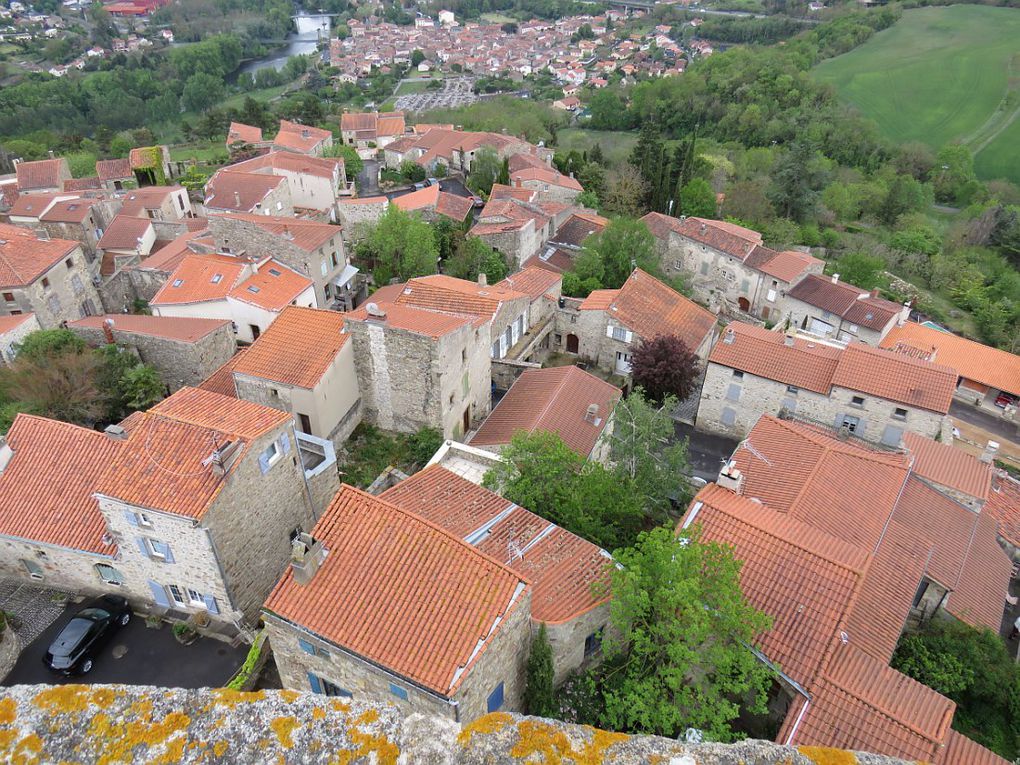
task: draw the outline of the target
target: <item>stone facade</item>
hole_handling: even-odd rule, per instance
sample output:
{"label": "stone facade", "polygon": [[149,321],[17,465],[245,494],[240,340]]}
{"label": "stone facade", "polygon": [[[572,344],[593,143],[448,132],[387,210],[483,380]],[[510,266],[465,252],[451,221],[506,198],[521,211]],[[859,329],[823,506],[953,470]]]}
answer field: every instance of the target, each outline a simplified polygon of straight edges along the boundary
{"label": "stone facade", "polygon": [[46,587],[91,595],[96,595],[119,591],[118,586],[105,583],[95,565],[103,564],[119,570],[119,566],[114,556],[115,548],[111,546],[109,556],[10,537],[0,536],[0,576],[10,579],[16,579]]}
{"label": "stone facade", "polygon": [[369,200],[363,199],[344,200],[338,203],[337,207],[338,213],[338,221],[344,228],[346,238],[350,241],[355,234],[357,227],[373,225],[379,221],[385,212],[389,203],[387,198],[380,196]]}
{"label": "stone facade", "polygon": [[556,202],[573,205],[581,192],[576,189],[535,179],[511,181],[514,187],[526,189],[536,192],[537,198],[544,202]]}
{"label": "stone facade", "polygon": [[490,326],[490,340],[492,344],[491,353],[492,358],[501,359],[506,357],[530,328],[531,303],[529,298],[523,297],[502,302],[492,320]]}
{"label": "stone facade", "polygon": [[102,303],[91,276],[81,245],[77,245],[53,266],[25,287],[6,287],[0,294],[0,315],[6,316],[33,312],[43,330],[59,327],[62,322],[74,320],[101,312]]}
{"label": "stone facade", "polygon": [[[504,700],[500,711],[521,711],[523,703],[524,672],[531,641],[530,616],[531,595],[529,591],[522,595],[487,647],[467,670],[455,692],[448,698],[414,683],[270,613],[264,613],[265,624],[284,688],[302,691],[315,690],[311,676],[320,681],[325,680],[347,693],[356,701],[394,704],[405,714],[425,714],[441,716],[464,724],[486,714],[489,695],[502,683]],[[391,691],[391,684],[403,690],[407,698],[400,698]],[[315,653],[309,653],[298,640],[312,647]]]}
{"label": "stone facade", "polygon": [[909,431],[931,438],[946,438],[953,428],[949,418],[938,413],[913,407],[834,385],[827,395],[791,386],[744,372],[735,375],[733,369],[714,363],[708,363],[695,426],[700,430],[743,439],[763,414],[777,415],[784,408],[798,417],[825,425],[841,426],[848,417],[854,435],[867,441],[893,446],[899,445],[903,433]]}
{"label": "stone facade", "polygon": [[[116,344],[136,350],[141,361],[156,368],[172,393],[185,386],[197,386],[230,359],[236,351],[236,342],[230,324],[226,323],[198,340],[190,342],[169,338],[126,331],[118,329],[114,318],[113,337]],[[70,325],[71,330],[91,345],[98,346],[108,342],[103,329]]]}
{"label": "stone facade", "polygon": [[[791,327],[849,342],[856,340],[873,347],[879,347],[881,341],[890,330],[896,325],[901,316],[894,316],[880,329],[873,329],[854,324],[830,312],[791,297],[787,295],[782,300],[780,320],[785,323],[788,319]],[[824,329],[823,324],[831,329]]]}
{"label": "stone facade", "polygon": [[10,363],[16,357],[16,350],[15,346],[22,342],[27,335],[40,329],[40,326],[34,315],[27,318],[15,327],[6,332],[0,334],[0,365],[5,365]]}
{"label": "stone facade", "polygon": [[507,231],[478,233],[472,231],[472,235],[480,239],[509,258],[515,270],[523,267],[524,262],[539,252],[542,245],[551,235],[552,230],[550,220],[540,227],[536,227],[534,219],[529,219],[522,225]]}
{"label": "stone facade", "polygon": [[606,628],[609,622],[609,604],[605,603],[572,620],[557,624],[546,624],[547,634],[553,655],[554,683],[558,685],[574,670],[601,660],[602,654],[600,637],[597,642],[599,646],[586,656],[586,647],[589,636],[597,635]]}
{"label": "stone facade", "polygon": [[468,325],[437,338],[399,329],[371,320],[347,321],[346,328],[352,337],[355,364],[362,397],[364,419],[385,430],[412,432],[426,426],[438,428],[446,438],[460,438],[471,427],[471,423],[484,419],[490,408],[490,364],[485,325],[479,328]]}

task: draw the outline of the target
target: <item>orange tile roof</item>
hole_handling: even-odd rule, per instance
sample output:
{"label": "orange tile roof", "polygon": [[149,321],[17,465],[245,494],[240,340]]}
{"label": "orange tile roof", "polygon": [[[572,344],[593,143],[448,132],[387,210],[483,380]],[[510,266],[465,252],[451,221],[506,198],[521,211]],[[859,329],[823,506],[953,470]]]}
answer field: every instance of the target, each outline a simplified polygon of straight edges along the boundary
{"label": "orange tile roof", "polygon": [[549,168],[526,168],[511,173],[510,178],[513,183],[520,185],[527,181],[535,181],[577,191],[583,191],[582,185],[575,179]]}
{"label": "orange tile roof", "polygon": [[957,618],[976,627],[986,627],[995,632],[1001,627],[1004,599],[1008,595],[1011,578],[1012,562],[997,541],[998,521],[992,514],[982,512],[978,517],[973,536],[966,554],[955,590],[950,594],[946,604],[946,610]]}
{"label": "orange tile roof", "polygon": [[132,169],[130,160],[126,158],[117,159],[97,160],[96,167],[97,176],[104,181],[109,180],[134,179],[134,173]]}
{"label": "orange tile roof", "polygon": [[749,229],[723,221],[691,217],[682,220],[654,212],[641,218],[657,238],[664,238],[671,232],[707,245],[717,250],[728,254],[742,261],[758,246],[762,244],[762,234]]}
{"label": "orange tile roof", "polygon": [[140,241],[152,227],[152,223],[149,219],[136,217],[128,215],[117,215],[106,230],[97,244],[98,248],[106,250],[115,249],[122,249],[137,251],[140,247]]}
{"label": "orange tile roof", "polygon": [[804,253],[793,251],[781,251],[758,266],[758,270],[779,280],[790,283],[803,273],[810,267],[814,265],[822,265],[824,261]]}
{"label": "orange tile roof", "polygon": [[167,197],[178,191],[182,191],[184,187],[177,185],[171,186],[157,186],[145,187],[128,191],[122,197],[118,196],[122,201],[120,215],[132,215],[138,217],[148,217],[145,210],[157,208],[163,205]]}
{"label": "orange tile roof", "polygon": [[96,198],[76,197],[55,202],[51,207],[39,216],[40,220],[46,222],[81,223],[92,213],[94,207],[104,199]]}
{"label": "orange tile roof", "polygon": [[1003,474],[994,476],[991,490],[983,511],[998,521],[999,527],[999,534],[1011,544],[1020,547],[1020,481]]}
{"label": "orange tile roof", "polygon": [[0,316],[0,336],[15,329],[25,322],[33,318],[35,313],[29,312],[24,314],[16,315]]}
{"label": "orange tile roof", "polygon": [[68,165],[66,160],[62,158],[19,162],[15,169],[19,189],[23,191],[41,188],[51,188],[60,189],[62,185],[61,181],[65,172],[69,176]]}
{"label": "orange tile roof", "polygon": [[39,219],[41,215],[53,205],[56,200],[63,199],[77,195],[54,192],[36,192],[21,195],[14,202],[9,211],[9,216]]}
{"label": "orange tile roof", "polygon": [[278,311],[289,305],[314,284],[312,280],[275,260],[265,260],[258,266],[258,271],[229,291],[228,297],[273,311]]}
{"label": "orange tile roof", "polygon": [[555,273],[539,267],[531,266],[509,276],[495,285],[528,295],[533,301],[548,293],[554,286],[562,281],[562,277]]}
{"label": "orange tile roof", "polygon": [[[507,565],[533,586],[532,617],[536,622],[559,624],[576,618],[608,600],[608,594],[599,591],[606,583],[607,567],[612,559],[600,548],[438,465],[434,465],[402,481],[382,494],[381,499],[413,512],[464,540],[483,527],[489,527],[483,539],[471,542],[478,550],[499,560],[507,560]],[[522,554],[508,554],[508,549],[520,550]]]}
{"label": "orange tile roof", "polygon": [[332,133],[327,130],[304,125],[281,119],[279,130],[273,141],[274,146],[310,154],[319,144],[328,139],[332,138]]}
{"label": "orange tile roof", "polygon": [[493,318],[503,302],[527,297],[526,295],[498,284],[485,286],[473,282],[439,274],[410,279],[394,302],[399,304],[458,314],[488,318]]}
{"label": "orange tile roof", "polygon": [[186,317],[170,317],[129,314],[105,314],[85,318],[69,322],[68,326],[72,328],[78,327],[96,329],[102,329],[107,320],[112,321],[114,331],[145,335],[170,340],[193,343],[230,324],[229,320]]}
{"label": "orange tile roof", "polygon": [[241,348],[226,362],[197,387],[203,390],[234,398],[238,398],[233,374],[233,370],[247,351],[247,348]]}
{"label": "orange tile roof", "polygon": [[[613,411],[622,394],[620,389],[574,366],[525,371],[513,384],[469,442],[475,446],[496,446],[509,443],[515,432],[549,431],[558,434],[568,446],[584,458],[591,454],[609,421]],[[588,419],[587,412],[590,404],[599,406],[595,420]]]}
{"label": "orange tile roof", "polygon": [[473,201],[467,198],[453,194],[441,191],[438,196],[436,207],[436,212],[458,222],[465,221],[473,208]]}
{"label": "orange tile roof", "polygon": [[854,342],[849,344],[841,354],[833,375],[833,384],[942,414],[948,413],[956,384],[956,373],[949,367],[895,353]]}
{"label": "orange tile roof", "polygon": [[787,296],[836,315],[854,324],[876,330],[884,329],[901,311],[902,306],[874,296],[866,290],[844,282],[833,282],[831,278],[815,274],[810,274],[787,291]]}
{"label": "orange tile roof", "polygon": [[531,189],[521,188],[514,188],[506,185],[498,184],[493,184],[492,189],[490,193],[489,200],[515,199],[525,202],[530,202],[534,200],[537,195],[537,191]]}
{"label": "orange tile roof", "polygon": [[239,141],[251,144],[259,143],[263,141],[262,128],[237,122],[231,122],[229,126],[227,137],[227,144]]}
{"label": "orange tile roof", "polygon": [[903,437],[904,446],[913,459],[913,472],[920,477],[941,485],[964,493],[981,500],[988,498],[992,475],[992,467],[966,452],[947,444],[942,444],[907,431]]}
{"label": "orange tile roof", "polygon": [[15,452],[0,475],[0,534],[111,556],[116,553],[116,547],[103,544],[102,538],[106,531],[106,524],[93,495],[103,473],[120,452],[125,443],[93,430],[36,416],[18,414],[6,436],[7,445]]}
{"label": "orange tile roof", "polygon": [[936,765],[1012,765],[1009,761],[954,730],[949,730],[946,736],[944,747],[935,760]]}
{"label": "orange tile roof", "polygon": [[201,518],[218,495],[230,474],[216,475],[209,464],[203,464],[217,448],[229,441],[242,441],[241,450],[233,463],[231,470],[244,458],[251,441],[288,423],[290,414],[257,404],[186,386],[145,413],[135,413],[130,419],[129,435],[117,460],[111,463],[96,486],[96,492],[130,504],[194,518]]}
{"label": "orange tile roof", "polygon": [[272,151],[229,166],[230,172],[249,172],[270,171],[277,170],[310,175],[331,180],[335,176],[341,175],[344,165],[343,159],[318,157],[287,151]]}
{"label": "orange tile roof", "polygon": [[897,350],[909,350],[915,348],[935,349],[934,362],[954,368],[960,376],[1020,396],[1020,356],[987,346],[947,332],[941,331],[912,322],[906,322],[901,326],[893,327],[881,343],[881,347]]}
{"label": "orange tile roof", "polygon": [[24,287],[31,284],[57,263],[80,246],[79,242],[62,239],[38,239],[34,230],[7,224],[0,224],[0,287]]}
{"label": "orange tile roof", "polygon": [[205,204],[207,208],[240,212],[249,212],[254,209],[273,191],[282,184],[286,184],[286,180],[281,176],[235,171],[228,167],[217,172],[207,183],[205,189]]}
{"label": "orange tile roof", "polygon": [[299,585],[288,569],[265,603],[266,610],[427,689],[449,698],[490,644],[510,614],[528,595],[528,585],[513,571],[424,518],[344,484],[311,532],[329,552],[309,584]]}
{"label": "orange tile roof", "polygon": [[149,256],[141,261],[135,267],[139,269],[158,271],[169,273],[176,269],[187,255],[194,253],[189,247],[189,243],[202,237],[204,231],[187,231],[158,249],[154,250]]}
{"label": "orange tile roof", "polygon": [[339,312],[292,306],[288,306],[233,365],[233,372],[309,389],[314,388],[341,350],[349,336],[343,332],[345,316]]}
{"label": "orange tile roof", "polygon": [[372,300],[387,314],[382,319],[370,317],[367,311],[367,305],[363,305],[351,312],[343,314],[348,321],[369,322],[434,338],[441,337],[473,323],[470,318],[394,303],[384,303]]}
{"label": "orange tile roof", "polygon": [[181,304],[224,299],[248,267],[247,263],[231,256],[190,254],[184,258],[157,293],[149,301],[151,305]]}
{"label": "orange tile roof", "polygon": [[760,377],[826,395],[830,392],[834,373],[841,355],[841,350],[829,345],[796,337],[789,338],[783,333],[732,321],[713,348],[709,356],[709,362],[735,369]]}
{"label": "orange tile roof", "polygon": [[579,307],[579,310],[608,310],[619,295],[620,290],[616,289],[600,289],[598,290],[593,290],[582,302]]}

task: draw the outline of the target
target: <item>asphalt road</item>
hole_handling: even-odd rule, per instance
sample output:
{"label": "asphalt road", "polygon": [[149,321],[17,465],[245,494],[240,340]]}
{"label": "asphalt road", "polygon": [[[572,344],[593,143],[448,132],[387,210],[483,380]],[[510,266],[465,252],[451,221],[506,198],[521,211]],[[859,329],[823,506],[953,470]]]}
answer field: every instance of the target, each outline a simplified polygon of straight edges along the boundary
{"label": "asphalt road", "polygon": [[1020,431],[1016,422],[1011,422],[986,410],[963,403],[953,399],[949,413],[951,417],[981,428],[992,433],[1000,436],[1004,439],[1020,443]]}
{"label": "asphalt road", "polygon": [[379,180],[379,160],[363,160],[363,170],[358,174],[356,183],[357,187],[357,195],[360,197],[368,197],[380,194],[378,179]]}
{"label": "asphalt road", "polygon": [[55,622],[38,638],[24,648],[14,668],[2,684],[6,686],[21,684],[59,684],[74,683],[148,685],[183,688],[218,687],[224,685],[245,660],[248,646],[232,648],[228,643],[210,638],[201,638],[187,647],[174,638],[170,625],[164,623],[159,630],[147,627],[143,618],[135,614],[129,624],[121,629],[102,649],[94,661],[94,667],[88,675],[65,677],[49,672],[42,660],[48,646],[74,613],[84,606],[72,603],[64,615]]}
{"label": "asphalt road", "polygon": [[710,482],[716,479],[723,464],[732,454],[738,445],[739,441],[721,436],[695,431],[692,426],[677,422],[675,426],[675,432],[678,439],[688,438],[688,457],[692,470],[693,475]]}

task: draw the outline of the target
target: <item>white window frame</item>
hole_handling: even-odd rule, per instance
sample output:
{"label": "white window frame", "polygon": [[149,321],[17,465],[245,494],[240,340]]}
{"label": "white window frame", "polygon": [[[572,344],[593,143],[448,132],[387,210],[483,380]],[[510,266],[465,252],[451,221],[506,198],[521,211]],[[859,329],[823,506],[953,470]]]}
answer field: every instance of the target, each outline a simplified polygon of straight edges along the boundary
{"label": "white window frame", "polygon": [[187,596],[189,606],[198,608],[207,609],[203,594],[192,588],[188,587],[184,589]]}
{"label": "white window frame", "polygon": [[135,515],[137,522],[140,527],[151,529],[154,527],[150,517],[146,513],[140,512],[136,512]]}
{"label": "white window frame", "polygon": [[185,599],[185,595],[180,586],[175,584],[165,585],[170,599],[175,605],[186,606],[188,601]]}
{"label": "white window frame", "polygon": [[267,455],[267,466],[271,467],[277,463],[282,457],[282,451],[275,440],[263,451],[263,455]]}
{"label": "white window frame", "polygon": [[168,543],[158,540],[154,540],[148,537],[143,537],[149,556],[154,559],[162,562],[166,562],[169,556],[155,547],[157,543],[166,547],[168,551],[170,547]]}
{"label": "white window frame", "polygon": [[[101,581],[105,584],[119,586],[123,585],[123,575],[113,566],[107,563],[96,563],[94,567]],[[110,579],[105,576],[103,572],[103,568],[108,569],[121,578],[118,580]]]}

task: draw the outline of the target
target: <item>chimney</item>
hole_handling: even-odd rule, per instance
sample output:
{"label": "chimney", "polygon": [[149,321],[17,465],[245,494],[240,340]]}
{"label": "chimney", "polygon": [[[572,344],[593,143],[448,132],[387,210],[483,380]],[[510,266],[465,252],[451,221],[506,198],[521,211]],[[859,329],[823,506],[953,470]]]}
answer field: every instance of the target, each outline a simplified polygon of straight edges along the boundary
{"label": "chimney", "polygon": [[483,273],[484,272],[479,272],[477,279],[478,285],[483,287],[487,286],[487,274]]}
{"label": "chimney", "polygon": [[989,440],[984,451],[979,457],[979,461],[986,464],[992,464],[1001,444],[993,440]]}
{"label": "chimney", "polygon": [[381,322],[385,322],[386,317],[386,313],[376,302],[370,302],[366,304],[366,312],[369,319]]}
{"label": "chimney", "polygon": [[235,191],[234,194],[235,206],[238,208],[242,207],[241,206],[241,199],[240,195],[238,191]]}
{"label": "chimney", "polygon": [[202,465],[211,467],[212,473],[217,476],[223,476],[228,472],[234,459],[240,451],[241,441],[227,441],[216,448],[211,455],[202,461]]}
{"label": "chimney", "polygon": [[735,338],[735,334],[732,328],[727,328],[727,329],[722,342],[725,344],[732,344]]}
{"label": "chimney", "polygon": [[319,541],[315,540],[310,534],[301,533],[292,541],[291,568],[294,579],[299,585],[308,585],[327,556],[328,552]]}
{"label": "chimney", "polygon": [[[909,319],[911,307],[911,301],[906,301],[900,311],[897,320],[897,326],[903,326]],[[934,361],[934,355],[928,360]]]}
{"label": "chimney", "polygon": [[784,345],[787,347],[794,347],[795,333],[792,329],[788,329],[785,333],[784,340]]}
{"label": "chimney", "polygon": [[108,344],[114,344],[115,342],[113,333],[114,321],[112,318],[108,318],[103,321],[103,330],[105,338]]}
{"label": "chimney", "polygon": [[730,490],[737,494],[742,494],[742,490],[744,482],[744,477],[740,470],[736,467],[736,462],[731,460],[721,470],[716,483],[722,488]]}
{"label": "chimney", "polygon": [[55,158],[55,154],[53,150],[52,149],[48,151],[48,154],[50,159],[54,159]]}
{"label": "chimney", "polygon": [[873,298],[878,298],[879,296],[879,289],[877,288],[873,288],[870,293],[870,297]]}
{"label": "chimney", "polygon": [[598,417],[599,407],[597,403],[592,403],[587,408],[585,417],[585,421],[594,424],[598,424]]}
{"label": "chimney", "polygon": [[104,430],[105,435],[115,440],[127,440],[127,431],[119,425],[115,424],[109,424]]}
{"label": "chimney", "polygon": [[837,284],[839,280],[840,274],[836,273],[832,275],[831,280],[832,284]]}

